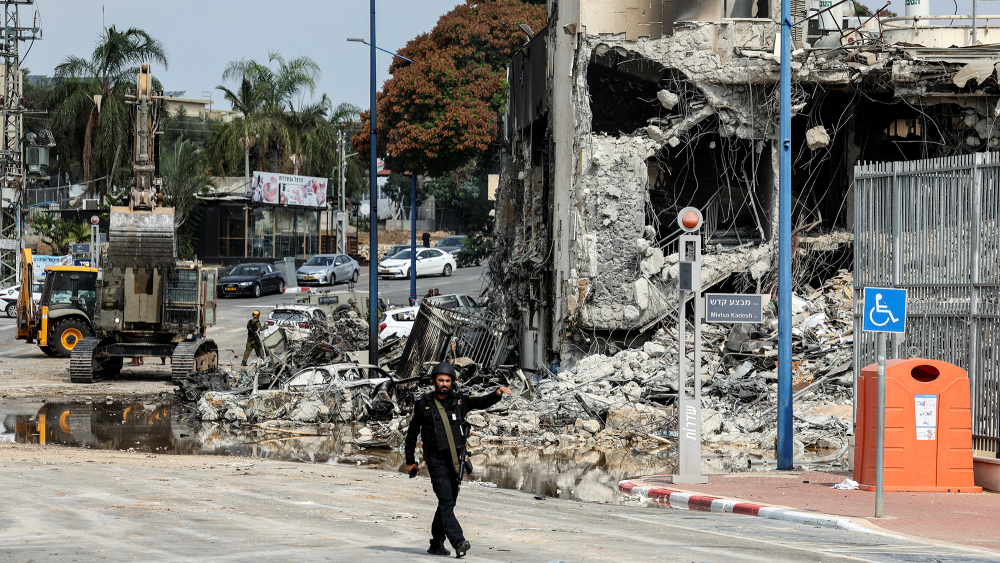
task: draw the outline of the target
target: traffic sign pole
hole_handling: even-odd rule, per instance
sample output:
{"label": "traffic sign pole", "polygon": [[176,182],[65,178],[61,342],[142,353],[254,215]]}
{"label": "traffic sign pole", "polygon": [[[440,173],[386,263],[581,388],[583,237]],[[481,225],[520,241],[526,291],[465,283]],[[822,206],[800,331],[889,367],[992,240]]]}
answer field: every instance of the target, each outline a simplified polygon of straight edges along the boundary
{"label": "traffic sign pole", "polygon": [[883,505],[884,487],[884,455],[885,433],[886,363],[886,332],[879,332],[877,336],[877,354],[878,400],[876,468],[876,486],[875,517],[881,519],[884,515]]}
{"label": "traffic sign pole", "polygon": [[97,268],[98,264],[97,260],[98,258],[98,252],[97,245],[99,241],[99,217],[95,215],[90,218],[91,224],[91,267]]}
{"label": "traffic sign pole", "polygon": [[876,470],[876,486],[875,518],[884,518],[884,464],[886,381],[886,349],[887,333],[905,334],[907,301],[907,289],[875,288],[864,288],[863,324],[861,329],[866,332],[876,332],[877,388]]}

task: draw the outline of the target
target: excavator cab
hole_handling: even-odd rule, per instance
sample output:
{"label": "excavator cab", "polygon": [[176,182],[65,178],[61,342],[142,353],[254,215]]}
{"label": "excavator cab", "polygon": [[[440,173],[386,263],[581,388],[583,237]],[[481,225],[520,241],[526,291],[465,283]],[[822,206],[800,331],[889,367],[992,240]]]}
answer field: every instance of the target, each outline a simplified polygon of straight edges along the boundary
{"label": "excavator cab", "polygon": [[46,354],[57,357],[69,357],[73,349],[82,339],[93,335],[92,321],[96,303],[96,291],[97,269],[77,266],[54,266],[46,269],[46,276],[38,308],[40,312],[40,323],[38,334],[39,345]]}
{"label": "excavator cab", "polygon": [[[92,321],[96,305],[96,285],[98,269],[78,266],[51,266],[47,268],[38,305],[34,304],[32,298],[32,283],[23,283],[17,306],[16,338],[30,343],[37,342],[40,348],[47,356],[68,357],[79,342],[94,333]],[[33,279],[32,255],[30,249],[23,249],[22,254],[22,280]]]}

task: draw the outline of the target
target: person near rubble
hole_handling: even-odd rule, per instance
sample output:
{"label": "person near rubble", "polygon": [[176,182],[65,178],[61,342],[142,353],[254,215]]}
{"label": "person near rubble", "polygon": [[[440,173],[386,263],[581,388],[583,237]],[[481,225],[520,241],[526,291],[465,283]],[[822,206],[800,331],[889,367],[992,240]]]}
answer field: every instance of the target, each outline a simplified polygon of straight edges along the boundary
{"label": "person near rubble", "polygon": [[242,366],[247,366],[248,361],[251,351],[255,352],[258,358],[263,359],[264,356],[261,342],[258,334],[263,331],[265,327],[259,320],[260,312],[255,310],[247,324],[247,328],[248,334],[246,347],[242,362]]}
{"label": "person near rubble", "polygon": [[356,299],[352,297],[348,300],[349,308],[346,312],[347,316],[358,320],[359,324],[363,325],[364,330],[368,330],[369,326],[367,322],[361,314],[361,312],[358,308]]}
{"label": "person near rubble", "polygon": [[413,475],[419,466],[415,454],[417,437],[421,435],[423,446],[423,460],[426,465],[438,503],[431,527],[432,536],[428,553],[434,555],[451,555],[444,545],[446,538],[455,550],[457,557],[463,557],[471,548],[454,513],[460,484],[460,465],[465,458],[465,438],[469,431],[464,419],[470,410],[487,409],[501,400],[503,394],[511,394],[511,389],[501,386],[484,396],[474,397],[456,391],[454,386],[455,370],[449,362],[439,362],[430,371],[434,390],[419,398],[415,403],[405,442],[406,470]]}
{"label": "person near rubble", "polygon": [[435,297],[440,296],[440,292],[438,288],[435,288],[433,291]]}
{"label": "person near rubble", "polygon": [[429,231],[425,229],[425,231],[422,235],[422,245],[426,248],[430,248],[430,238],[431,236]]}

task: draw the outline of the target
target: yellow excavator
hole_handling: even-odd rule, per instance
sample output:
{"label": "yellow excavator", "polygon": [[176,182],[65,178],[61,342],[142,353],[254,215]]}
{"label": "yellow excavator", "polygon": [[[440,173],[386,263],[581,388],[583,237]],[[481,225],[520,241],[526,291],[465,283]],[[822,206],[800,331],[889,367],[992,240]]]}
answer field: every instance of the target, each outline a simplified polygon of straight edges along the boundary
{"label": "yellow excavator", "polygon": [[94,333],[92,321],[96,302],[96,283],[98,270],[92,267],[72,266],[50,266],[45,269],[46,274],[39,304],[35,306],[32,295],[33,263],[31,249],[23,249],[21,264],[21,284],[17,307],[16,338],[31,343],[36,342],[45,355],[67,358],[78,343]]}

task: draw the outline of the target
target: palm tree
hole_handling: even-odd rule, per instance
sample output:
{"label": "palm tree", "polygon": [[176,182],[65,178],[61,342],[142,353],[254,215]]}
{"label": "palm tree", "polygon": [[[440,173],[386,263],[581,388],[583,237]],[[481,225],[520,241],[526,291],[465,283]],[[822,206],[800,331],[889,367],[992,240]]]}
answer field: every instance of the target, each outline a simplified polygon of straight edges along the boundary
{"label": "palm tree", "polygon": [[210,188],[216,185],[214,180],[207,175],[201,152],[197,145],[188,139],[181,138],[166,147],[162,157],[161,166],[163,181],[164,206],[174,208],[174,229],[180,229],[191,214],[201,203],[197,196],[207,193]]}
{"label": "palm tree", "polygon": [[[96,190],[98,195],[106,194],[113,181],[118,163],[130,162],[132,147],[128,141],[131,125],[130,111],[125,103],[124,93],[134,87],[140,65],[144,63],[157,63],[165,69],[169,66],[164,45],[141,29],[131,28],[120,32],[113,26],[101,32],[97,45],[89,59],[71,55],[55,68],[57,84],[52,97],[60,105],[54,117],[54,126],[68,138],[81,123],[85,127],[82,152],[84,183],[94,183],[95,169],[107,172],[95,185],[104,187]],[[154,88],[160,89],[159,83],[154,80]]]}
{"label": "palm tree", "polygon": [[327,117],[332,108],[329,100],[324,93],[319,102],[302,106],[297,110],[288,111],[283,114],[279,127],[276,131],[283,156],[292,163],[292,173],[316,176],[326,176],[336,164],[337,146],[337,128]]}
{"label": "palm tree", "polygon": [[[227,169],[225,164],[237,161],[237,146],[244,154],[244,172],[249,177],[249,153],[259,135],[267,128],[265,95],[268,90],[268,83],[253,80],[251,73],[241,77],[239,87],[234,91],[220,85],[216,88],[223,91],[225,99],[229,101],[234,109],[240,111],[242,115],[223,127],[215,137],[213,147],[217,160],[221,161],[223,174]],[[263,156],[263,150],[258,152]]]}
{"label": "palm tree", "polygon": [[[311,58],[305,56],[286,61],[279,53],[271,52],[266,65],[255,61],[231,61],[223,72],[223,81],[235,81],[239,84],[235,91],[221,85],[217,87],[243,116],[234,120],[225,126],[218,136],[213,151],[217,158],[224,161],[222,169],[234,172],[235,167],[226,166],[235,161],[233,157],[238,145],[245,158],[245,170],[249,167],[249,153],[256,141],[257,164],[259,169],[267,169],[267,158],[278,158],[277,168],[281,168],[283,161],[296,152],[287,152],[292,138],[284,122],[286,111],[295,114],[296,104],[303,107],[302,96],[313,93],[321,74],[319,67]],[[280,154],[268,154],[272,147],[277,148]]]}

